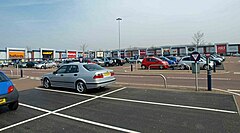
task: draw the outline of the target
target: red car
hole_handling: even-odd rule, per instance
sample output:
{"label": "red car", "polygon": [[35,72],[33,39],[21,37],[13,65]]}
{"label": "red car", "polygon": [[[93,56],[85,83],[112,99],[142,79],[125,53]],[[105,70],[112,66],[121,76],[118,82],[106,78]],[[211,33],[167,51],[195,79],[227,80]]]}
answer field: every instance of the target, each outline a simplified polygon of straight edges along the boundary
{"label": "red car", "polygon": [[141,67],[143,69],[153,68],[157,69],[161,68],[159,69],[165,69],[169,68],[169,66],[168,62],[164,61],[161,60],[161,59],[154,57],[147,57],[143,59]]}

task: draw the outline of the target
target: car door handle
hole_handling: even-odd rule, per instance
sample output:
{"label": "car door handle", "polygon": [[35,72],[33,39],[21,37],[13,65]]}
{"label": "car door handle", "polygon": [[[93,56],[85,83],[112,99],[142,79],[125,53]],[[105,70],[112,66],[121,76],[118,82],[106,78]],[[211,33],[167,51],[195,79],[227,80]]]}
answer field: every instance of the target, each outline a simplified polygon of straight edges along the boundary
{"label": "car door handle", "polygon": [[62,73],[60,76],[64,76]]}
{"label": "car door handle", "polygon": [[77,74],[74,74],[74,76],[77,76]]}

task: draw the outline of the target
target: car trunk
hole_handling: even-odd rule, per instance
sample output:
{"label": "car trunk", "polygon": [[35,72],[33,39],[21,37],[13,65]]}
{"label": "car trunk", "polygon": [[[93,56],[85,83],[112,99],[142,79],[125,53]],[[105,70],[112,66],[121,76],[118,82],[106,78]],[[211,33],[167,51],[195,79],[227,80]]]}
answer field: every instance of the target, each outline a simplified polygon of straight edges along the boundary
{"label": "car trunk", "polygon": [[2,81],[4,82],[0,82],[0,95],[4,95],[8,93],[8,87],[12,85],[10,81]]}

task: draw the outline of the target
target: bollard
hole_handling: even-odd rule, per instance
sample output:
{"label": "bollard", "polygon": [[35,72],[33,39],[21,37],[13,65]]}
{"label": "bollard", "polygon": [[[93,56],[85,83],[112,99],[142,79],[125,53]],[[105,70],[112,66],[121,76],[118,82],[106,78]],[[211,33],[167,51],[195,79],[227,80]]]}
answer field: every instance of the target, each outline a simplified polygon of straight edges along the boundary
{"label": "bollard", "polygon": [[133,71],[133,66],[131,62],[131,71]]}
{"label": "bollard", "polygon": [[20,73],[22,79],[23,76],[23,70],[21,68]]}

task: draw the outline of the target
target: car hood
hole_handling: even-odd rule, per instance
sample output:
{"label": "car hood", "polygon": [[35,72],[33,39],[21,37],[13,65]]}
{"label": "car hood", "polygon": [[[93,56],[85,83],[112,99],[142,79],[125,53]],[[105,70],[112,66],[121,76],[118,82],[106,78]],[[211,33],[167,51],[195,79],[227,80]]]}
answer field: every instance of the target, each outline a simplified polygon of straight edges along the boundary
{"label": "car hood", "polygon": [[8,87],[12,85],[13,85],[11,81],[6,81],[4,82],[0,82],[0,95],[3,95],[8,93]]}

